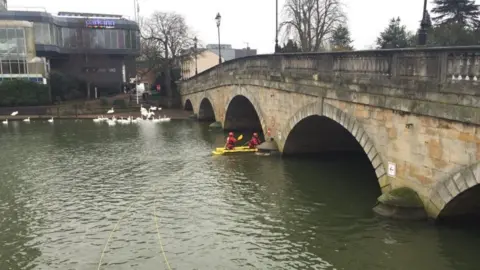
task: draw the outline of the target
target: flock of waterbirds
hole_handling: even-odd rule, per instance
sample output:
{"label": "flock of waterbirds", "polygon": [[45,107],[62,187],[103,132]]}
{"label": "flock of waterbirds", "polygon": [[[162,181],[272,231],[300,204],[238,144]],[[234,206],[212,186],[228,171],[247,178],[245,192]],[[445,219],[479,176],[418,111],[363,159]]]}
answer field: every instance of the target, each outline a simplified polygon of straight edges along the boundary
{"label": "flock of waterbirds", "polygon": [[[15,111],[10,114],[11,116],[15,116],[18,115],[18,111]],[[8,118],[1,122],[3,123],[1,124],[8,125]],[[23,119],[23,122],[30,122],[30,117],[26,117],[28,118]],[[53,118],[52,116],[49,120],[48,118],[48,122],[53,123]]]}
{"label": "flock of waterbirds", "polygon": [[[164,122],[168,122],[172,119],[165,117],[167,116],[155,118],[155,111],[160,111],[161,109],[154,106],[151,106],[148,110],[141,105],[140,111],[141,115],[140,117],[134,118],[131,115],[126,118],[117,118],[113,115],[111,118],[105,117],[102,115],[92,120],[97,123],[103,122],[107,122],[108,125],[113,126],[117,123],[122,124],[127,124],[138,123],[143,121],[147,121],[155,123]],[[114,114],[114,109],[112,108],[106,112],[108,114]]]}
{"label": "flock of waterbirds", "polygon": [[[93,119],[93,122],[98,123],[102,122],[106,122],[108,125],[113,126],[117,123],[122,124],[127,124],[143,122],[151,122],[155,123],[164,122],[168,122],[172,119],[165,117],[167,116],[155,118],[155,111],[160,111],[161,109],[154,106],[151,106],[148,110],[141,105],[140,111],[141,117],[134,118],[130,116],[126,118],[120,117],[122,118],[116,118],[115,115],[110,118],[101,115]],[[114,109],[112,108],[106,112],[108,114],[114,114]],[[18,115],[18,110],[9,114],[12,116]],[[26,117],[28,118],[23,119],[23,122],[30,122],[30,117]],[[54,118],[52,117],[48,120],[49,124],[54,122]],[[8,126],[8,118],[1,123]]]}

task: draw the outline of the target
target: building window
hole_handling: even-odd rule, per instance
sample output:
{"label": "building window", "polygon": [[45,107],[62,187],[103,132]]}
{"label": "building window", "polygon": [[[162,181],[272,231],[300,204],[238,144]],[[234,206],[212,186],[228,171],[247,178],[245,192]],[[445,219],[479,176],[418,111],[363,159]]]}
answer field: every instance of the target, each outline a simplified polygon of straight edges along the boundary
{"label": "building window", "polygon": [[68,48],[77,48],[82,46],[82,34],[81,29],[67,28],[62,28],[61,35],[63,41],[62,42],[62,46]]}
{"label": "building window", "polygon": [[127,31],[123,30],[119,30],[118,33],[118,48],[121,49],[125,49],[125,32]]}
{"label": "building window", "polygon": [[132,31],[125,30],[125,35],[126,33],[125,39],[126,47],[127,49],[131,49],[132,47],[132,41],[130,32]]}
{"label": "building window", "polygon": [[26,54],[27,49],[26,51],[25,34],[23,28],[0,28],[0,59],[17,59],[19,58],[24,59]]}
{"label": "building window", "polygon": [[104,31],[105,39],[105,47],[107,48],[111,48],[112,41],[111,36],[111,31],[114,31],[112,30],[102,30]]}
{"label": "building window", "polygon": [[55,37],[55,44],[59,46],[60,46],[64,45],[61,43],[63,42],[62,37],[62,28],[61,28],[57,26],[54,27],[55,34],[56,32]]}
{"label": "building window", "polygon": [[20,74],[25,74],[27,73],[26,66],[26,61],[19,61],[19,70]]}
{"label": "building window", "polygon": [[82,44],[84,48],[90,48],[91,46],[91,42],[90,38],[91,36],[90,29],[82,29]]}
{"label": "building window", "polygon": [[50,28],[51,30],[50,24],[46,23],[34,23],[35,39],[35,43],[40,44],[52,45],[53,38],[52,40],[53,35],[51,33]]}
{"label": "building window", "polygon": [[20,74],[19,61],[17,60],[11,60],[10,63],[11,74]]}
{"label": "building window", "polygon": [[92,42],[92,48],[105,48],[105,35],[104,30],[98,29],[92,29],[90,33],[92,34],[91,40]]}
{"label": "building window", "polygon": [[112,40],[111,47],[109,48],[114,49],[118,49],[118,30],[112,30],[111,33],[111,42]]}
{"label": "building window", "polygon": [[1,66],[2,72],[0,73],[5,74],[10,74],[10,69],[9,62],[8,60],[5,60],[1,61]]}
{"label": "building window", "polygon": [[25,74],[26,72],[26,60],[1,60],[1,73],[4,74]]}
{"label": "building window", "polygon": [[[134,31],[117,29],[84,29],[62,28],[56,28],[59,30],[53,35],[52,39],[58,40],[58,45],[69,48],[76,48],[78,47],[98,49],[140,49],[140,39],[138,31]],[[52,26],[52,30],[56,27]]]}

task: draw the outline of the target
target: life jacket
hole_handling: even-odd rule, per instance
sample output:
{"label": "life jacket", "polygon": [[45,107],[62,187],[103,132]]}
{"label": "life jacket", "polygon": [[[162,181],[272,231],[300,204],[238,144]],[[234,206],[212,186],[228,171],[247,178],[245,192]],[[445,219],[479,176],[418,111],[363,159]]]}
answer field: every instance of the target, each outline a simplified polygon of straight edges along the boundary
{"label": "life jacket", "polygon": [[227,139],[227,143],[228,145],[232,145],[235,144],[236,140],[234,137],[228,137]]}

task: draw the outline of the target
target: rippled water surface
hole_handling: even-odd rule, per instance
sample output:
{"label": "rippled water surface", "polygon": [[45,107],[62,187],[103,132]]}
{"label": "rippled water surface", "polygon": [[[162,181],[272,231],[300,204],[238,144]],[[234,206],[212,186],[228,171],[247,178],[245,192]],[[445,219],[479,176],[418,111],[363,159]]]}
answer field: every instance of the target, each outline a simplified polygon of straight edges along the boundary
{"label": "rippled water surface", "polygon": [[209,131],[205,125],[188,121],[174,121],[169,123],[108,126],[87,121],[57,121],[53,124],[42,122],[23,123],[15,122],[0,127],[0,269],[100,269],[168,269],[161,251],[162,246],[171,269],[349,269],[370,270],[433,269],[438,270],[479,269],[476,257],[480,241],[479,230],[449,229],[422,223],[405,223],[377,218],[371,210],[380,191],[367,163],[356,157],[325,159],[286,159],[251,155],[216,157],[210,151],[223,143],[223,134]]}

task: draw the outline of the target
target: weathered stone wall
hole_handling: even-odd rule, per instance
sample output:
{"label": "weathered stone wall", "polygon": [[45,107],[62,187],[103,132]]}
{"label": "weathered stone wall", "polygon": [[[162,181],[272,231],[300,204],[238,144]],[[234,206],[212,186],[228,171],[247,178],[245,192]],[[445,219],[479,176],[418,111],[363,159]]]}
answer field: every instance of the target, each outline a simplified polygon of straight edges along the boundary
{"label": "weathered stone wall", "polygon": [[[332,105],[353,116],[362,124],[385,161],[396,163],[396,177],[389,180],[393,188],[410,187],[417,192],[428,207],[439,208],[431,205],[430,199],[432,191],[437,183],[445,180],[455,172],[461,170],[467,166],[480,160],[480,138],[477,125],[449,121],[437,118],[402,113],[397,111],[327,99],[325,102]],[[437,213],[442,209],[428,209],[432,213]]]}
{"label": "weathered stone wall", "polygon": [[[431,217],[436,217],[456,196],[480,182],[480,173],[477,166],[480,155],[480,136],[478,130],[480,123],[480,98],[476,95],[480,84],[476,81],[480,76],[480,67],[474,63],[476,53],[480,48],[458,49],[432,51],[412,50],[344,54],[288,55],[263,56],[228,62],[218,68],[210,70],[183,83],[181,87],[183,103],[188,99],[192,102],[194,111],[198,112],[201,100],[207,97],[212,103],[217,121],[224,123],[229,103],[236,95],[243,95],[250,100],[258,114],[264,132],[271,131],[282,151],[289,133],[298,122],[311,115],[322,115],[334,120],[347,129],[357,140],[369,157],[383,191],[401,187],[410,187],[418,193]],[[388,162],[396,164],[396,174],[393,178],[387,175]]]}

